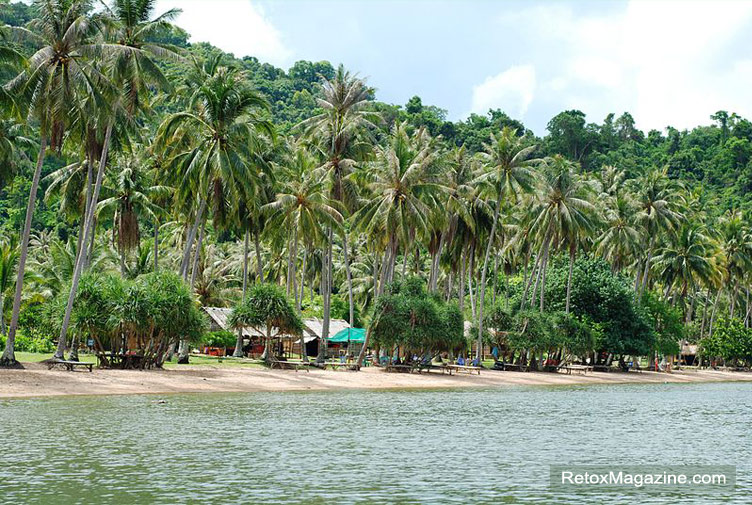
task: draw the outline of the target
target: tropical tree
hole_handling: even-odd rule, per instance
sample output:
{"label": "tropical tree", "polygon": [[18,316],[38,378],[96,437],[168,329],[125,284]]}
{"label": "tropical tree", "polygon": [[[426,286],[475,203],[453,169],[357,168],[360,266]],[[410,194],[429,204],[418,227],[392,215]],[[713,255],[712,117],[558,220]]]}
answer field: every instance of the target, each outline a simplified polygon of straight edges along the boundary
{"label": "tropical tree", "polygon": [[[365,82],[347,71],[340,64],[332,81],[322,76],[321,83],[321,95],[317,100],[317,105],[323,109],[322,113],[305,120],[301,125],[307,137],[312,139],[326,161],[324,166],[328,174],[330,186],[331,199],[341,203],[349,212],[356,208],[356,187],[349,176],[358,158],[369,148],[369,143],[362,140],[366,129],[375,127],[373,121],[379,119],[378,115],[366,107],[372,96],[373,90],[366,86]],[[328,229],[327,236],[323,284],[324,307],[322,331],[324,337],[321,343],[318,360],[323,360],[326,347],[325,341],[329,331],[332,281],[332,230]],[[354,304],[352,290],[352,278],[348,254],[347,233],[343,228],[343,249],[348,286],[350,307],[350,322],[352,326],[354,314]]]}
{"label": "tropical tree", "polygon": [[[256,284],[251,288],[245,301],[233,308],[230,319],[230,323],[235,329],[240,330],[245,327],[253,327],[263,332],[265,344],[261,359],[267,362],[276,360],[271,345],[272,338],[276,336],[280,337],[284,335],[295,336],[302,336],[303,324],[295,309],[278,286],[270,284]],[[274,329],[277,333],[273,334]]]}
{"label": "tropical tree", "polygon": [[0,334],[6,336],[6,324],[5,320],[6,302],[6,295],[10,290],[13,284],[13,275],[15,270],[18,257],[18,249],[12,241],[6,238],[0,239]]}
{"label": "tropical tree", "polygon": [[518,136],[517,131],[506,126],[499,134],[492,134],[489,143],[484,144],[484,151],[481,155],[484,163],[484,169],[474,182],[482,187],[487,198],[494,202],[493,220],[486,247],[481,273],[481,279],[478,309],[478,332],[477,355],[478,362],[482,358],[483,338],[483,314],[488,264],[492,248],[495,240],[501,207],[506,199],[516,204],[520,192],[528,192],[532,190],[535,179],[532,167],[538,160],[529,158],[535,149],[534,145],[529,145],[527,139]]}
{"label": "tropical tree", "polygon": [[92,3],[88,0],[36,0],[33,5],[38,16],[30,22],[28,29],[15,28],[16,33],[30,40],[40,48],[29,58],[27,67],[5,86],[6,91],[18,96],[17,103],[21,103],[38,126],[40,135],[39,148],[29,196],[21,239],[15,292],[10,326],[3,355],[0,359],[0,366],[16,366],[14,347],[19,315],[32,218],[35,206],[42,166],[47,148],[60,149],[63,135],[70,120],[70,105],[76,102],[81,93],[97,96],[100,92],[92,86],[95,71],[91,64],[91,58],[105,52],[104,46],[96,41],[97,25],[89,15]]}

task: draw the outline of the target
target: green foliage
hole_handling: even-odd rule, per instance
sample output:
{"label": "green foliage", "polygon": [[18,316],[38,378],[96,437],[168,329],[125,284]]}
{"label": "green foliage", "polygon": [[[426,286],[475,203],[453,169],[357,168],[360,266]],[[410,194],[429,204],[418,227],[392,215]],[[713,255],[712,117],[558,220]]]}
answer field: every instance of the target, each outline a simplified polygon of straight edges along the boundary
{"label": "green foliage", "polygon": [[386,293],[377,299],[373,320],[369,329],[374,342],[383,347],[389,348],[396,345],[404,346],[409,352],[414,352],[420,355],[464,348],[466,344],[464,337],[463,318],[456,304],[447,304],[440,297],[430,295],[426,292],[425,281],[416,277],[407,277],[388,286]]}
{"label": "green foliage", "polygon": [[[629,280],[618,274],[614,274],[607,262],[601,259],[583,257],[576,260],[574,265],[571,290],[571,313],[580,318],[600,325],[603,333],[600,350],[616,354],[648,355],[654,347],[655,337],[655,330],[647,313],[635,304],[635,296]],[[546,293],[550,309],[561,312],[565,306],[568,265],[566,261],[562,261],[552,267],[547,278]]]}
{"label": "green foliage", "polygon": [[682,319],[682,314],[679,310],[660,298],[655,293],[649,292],[643,296],[642,302],[642,306],[652,322],[652,326],[655,330],[656,339],[655,342],[655,349],[659,354],[666,355],[675,355],[679,353],[680,349],[679,342],[685,337],[685,328]]}
{"label": "green foliage", "polygon": [[232,332],[225,330],[218,330],[220,331],[207,332],[201,340],[201,343],[206,346],[213,347],[234,347],[237,342],[237,337]]}
{"label": "green foliage", "polygon": [[242,302],[234,307],[229,322],[234,328],[253,327],[264,330],[264,332],[271,331],[271,328],[277,328],[281,334],[294,335],[301,335],[303,328],[303,324],[295,309],[279,286],[271,284],[255,284],[249,291],[245,302]]}
{"label": "green foliage", "polygon": [[748,363],[752,362],[752,329],[746,328],[742,321],[738,319],[730,319],[724,318],[715,322],[714,330],[712,334],[701,339],[700,344],[700,349],[703,356],[713,359],[721,359],[730,361],[737,360],[741,360]]}

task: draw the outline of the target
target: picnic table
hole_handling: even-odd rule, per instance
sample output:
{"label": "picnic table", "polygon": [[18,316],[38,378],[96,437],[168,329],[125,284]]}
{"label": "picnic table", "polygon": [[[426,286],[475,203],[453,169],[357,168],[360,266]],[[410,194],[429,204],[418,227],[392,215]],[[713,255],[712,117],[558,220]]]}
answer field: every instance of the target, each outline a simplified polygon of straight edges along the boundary
{"label": "picnic table", "polygon": [[517,371],[524,372],[528,371],[528,366],[519,364],[500,362],[497,361],[494,366],[495,370],[510,371]]}
{"label": "picnic table", "polygon": [[386,372],[408,372],[408,373],[412,372],[415,367],[412,365],[398,364],[388,364],[384,366]]}
{"label": "picnic table", "polygon": [[452,370],[459,372],[465,372],[469,374],[476,372],[480,376],[481,367],[477,366],[460,365],[454,364],[450,364],[445,366],[450,370],[450,376]]}
{"label": "picnic table", "polygon": [[447,373],[452,376],[452,369],[448,367],[448,366],[444,364],[424,363],[420,363],[415,367],[415,371],[419,373],[426,372],[430,373],[430,372],[435,370],[437,371],[441,371],[442,374]]}
{"label": "picnic table", "polygon": [[361,366],[356,363],[328,362],[324,366],[331,366],[334,371],[339,369],[346,370],[359,371]]}
{"label": "picnic table", "polygon": [[93,363],[85,362],[74,361],[60,360],[48,362],[48,369],[51,369],[58,365],[62,365],[65,369],[69,371],[73,371],[75,367],[81,367],[88,368],[91,373],[93,370]]}
{"label": "picnic table", "polygon": [[297,372],[298,370],[303,369],[309,373],[311,364],[312,363],[300,361],[290,361],[274,360],[270,362],[270,369],[274,369],[276,367],[280,369],[293,369]]}
{"label": "picnic table", "polygon": [[576,371],[579,374],[584,374],[586,375],[588,371],[592,372],[594,367],[586,365],[571,364],[569,365],[565,365],[560,368],[565,369],[566,373],[571,375],[572,371]]}

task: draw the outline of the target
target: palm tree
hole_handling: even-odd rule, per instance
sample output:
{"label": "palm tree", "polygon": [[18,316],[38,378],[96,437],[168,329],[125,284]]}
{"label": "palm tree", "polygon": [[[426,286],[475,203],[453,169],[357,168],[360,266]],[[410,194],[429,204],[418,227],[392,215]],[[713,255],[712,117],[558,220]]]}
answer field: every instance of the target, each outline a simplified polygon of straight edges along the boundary
{"label": "palm tree", "polygon": [[24,135],[23,126],[14,120],[8,119],[0,119],[0,191],[6,186],[17,172],[18,168],[26,159],[25,151],[35,147],[34,142]]}
{"label": "palm tree", "polygon": [[[652,257],[656,238],[664,232],[673,230],[683,217],[678,210],[682,203],[677,183],[669,179],[667,175],[667,169],[660,170],[656,169],[649,170],[644,174],[633,181],[640,209],[637,215],[637,221],[641,226],[644,235],[642,239],[647,240],[645,254],[644,268],[638,297],[642,296],[647,286]],[[638,264],[638,280],[640,273],[640,269]]]}
{"label": "palm tree", "polygon": [[610,262],[614,270],[618,272],[628,265],[632,258],[636,257],[641,235],[636,225],[637,204],[629,194],[622,193],[612,196],[602,196],[605,203],[604,217],[605,228],[597,240],[596,252]]}
{"label": "palm tree", "polygon": [[104,189],[112,195],[98,202],[97,207],[97,213],[101,216],[113,216],[113,237],[117,242],[117,247],[120,257],[121,274],[125,276],[126,269],[125,264],[126,253],[139,248],[140,242],[140,233],[139,218],[147,217],[156,222],[156,213],[160,210],[152,201],[152,194],[170,194],[170,188],[150,184],[143,169],[144,161],[138,154],[122,155],[115,165],[116,172],[111,175],[110,185]]}
{"label": "palm tree", "polygon": [[720,249],[723,259],[725,274],[724,283],[728,291],[730,317],[733,317],[740,284],[752,266],[752,236],[740,211],[729,211],[720,221],[718,229],[718,236],[720,243]]}
{"label": "palm tree", "polygon": [[487,198],[495,202],[491,229],[489,234],[481,273],[480,296],[478,307],[478,328],[477,359],[479,363],[482,358],[483,312],[484,308],[487,270],[492,247],[495,240],[501,206],[508,197],[512,203],[517,203],[520,192],[528,192],[532,190],[535,179],[532,166],[540,160],[530,158],[536,146],[527,145],[527,139],[518,136],[516,130],[505,126],[499,134],[492,134],[490,142],[484,145],[484,151],[481,155],[484,165],[484,169],[474,182],[482,187]]}
{"label": "palm tree", "polygon": [[[678,231],[675,241],[669,242],[653,260],[661,277],[668,288],[675,287],[681,289],[678,293],[682,297],[682,301],[686,300],[690,288],[694,290],[700,282],[709,282],[713,275],[713,249],[709,238],[704,234],[701,226],[694,224],[684,224]],[[691,314],[689,308],[685,308],[685,321],[689,322]]]}
{"label": "palm tree", "polygon": [[176,187],[187,188],[188,196],[197,198],[199,205],[193,225],[190,229],[184,250],[180,273],[187,279],[191,249],[199,227],[203,227],[205,210],[210,201],[214,213],[215,223],[224,225],[233,213],[230,207],[236,200],[226,198],[238,188],[246,188],[258,185],[260,176],[251,164],[255,152],[260,151],[261,135],[273,136],[272,125],[260,116],[269,104],[258,92],[249,86],[244,74],[236,69],[220,66],[218,57],[201,65],[196,61],[193,74],[189,76],[188,87],[192,92],[189,103],[189,110],[170,115],[159,127],[157,144],[169,152],[164,166],[175,174]]}
{"label": "palm tree", "polygon": [[28,67],[5,86],[6,91],[17,95],[20,102],[38,124],[40,133],[39,150],[29,195],[25,222],[21,237],[15,296],[6,346],[0,362],[0,366],[16,366],[14,347],[19,315],[31,225],[42,167],[47,147],[55,149],[60,148],[69,117],[70,106],[81,92],[94,96],[99,93],[91,86],[94,71],[90,64],[90,57],[102,54],[104,50],[102,45],[93,39],[98,28],[89,16],[91,5],[90,0],[36,0],[34,4],[38,17],[30,22],[28,29],[15,28],[15,32],[30,39],[41,47],[28,59]]}
{"label": "palm tree", "polygon": [[[100,44],[101,54],[109,56],[107,72],[99,72],[96,81],[103,89],[102,109],[105,115],[102,121],[104,128],[104,136],[96,180],[87,198],[87,211],[83,231],[83,244],[88,244],[89,235],[94,236],[95,207],[98,201],[108,154],[112,132],[119,118],[125,127],[132,123],[136,113],[142,104],[139,98],[147,83],[165,87],[170,85],[151,58],[155,56],[175,55],[172,51],[150,41],[155,29],[166,26],[169,19],[180,11],[169,11],[155,20],[149,20],[153,10],[154,2],[141,0],[116,0],[110,12],[114,15],[114,19],[105,20],[103,33],[106,37],[112,33],[116,35],[116,42]],[[54,358],[62,359],[67,339],[67,331],[80,278],[87,256],[81,247],[72,279],[71,289]]]}
{"label": "palm tree", "polygon": [[[232,208],[240,199],[235,197],[241,189],[245,191],[259,185],[262,175],[256,171],[255,156],[262,148],[263,136],[274,138],[273,126],[260,114],[268,108],[268,103],[257,91],[250,87],[243,73],[234,68],[219,66],[219,58],[214,58],[202,65],[194,61],[194,72],[188,76],[188,87],[192,92],[189,103],[189,110],[170,115],[159,127],[157,145],[167,149],[168,155],[165,166],[175,174],[175,186],[182,188],[186,199],[198,198],[199,206],[188,234],[179,272],[187,280],[192,246],[200,227],[199,241],[195,252],[193,281],[197,271],[201,242],[204,232],[206,203],[211,202],[215,224],[222,227],[227,226],[231,216],[237,215],[237,209]],[[187,344],[182,342],[180,360],[187,361]]]}
{"label": "palm tree", "polygon": [[18,257],[18,248],[11,240],[4,238],[0,242],[0,334],[6,336],[5,309],[5,296],[12,286],[13,280],[13,275],[15,270]]}
{"label": "palm tree", "polygon": [[[380,116],[365,108],[372,95],[372,89],[366,86],[365,82],[347,71],[340,64],[332,81],[322,77],[322,96],[317,99],[317,103],[323,112],[301,123],[306,135],[314,140],[326,161],[325,167],[329,175],[331,199],[341,203],[343,208],[352,211],[356,206],[356,188],[349,177],[356,161],[369,147],[368,142],[361,142],[365,128],[374,127],[373,121]],[[332,278],[331,280],[332,258],[332,234],[331,229],[327,233],[327,241],[325,258],[323,285],[324,308],[322,329],[323,337],[318,359],[323,361],[326,341],[329,331]],[[350,308],[350,324],[353,324],[354,304],[352,290],[352,278],[349,261],[346,229],[343,229],[343,248],[348,285]]]}

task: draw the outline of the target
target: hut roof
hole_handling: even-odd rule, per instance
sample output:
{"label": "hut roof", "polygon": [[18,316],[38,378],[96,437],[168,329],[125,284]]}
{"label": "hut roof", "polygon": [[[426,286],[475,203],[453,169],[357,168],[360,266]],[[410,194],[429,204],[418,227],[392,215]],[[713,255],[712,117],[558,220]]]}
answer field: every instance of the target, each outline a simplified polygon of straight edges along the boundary
{"label": "hut roof", "polygon": [[[229,320],[232,310],[231,308],[210,307],[203,307],[203,309],[209,316],[216,325],[225,330],[233,331],[233,328],[229,325]],[[323,320],[315,318],[308,318],[303,321],[304,325],[304,341],[309,342],[317,338],[321,338],[323,326]],[[345,320],[332,318],[330,319],[329,338],[344,329],[349,328],[349,324]],[[263,336],[263,333],[252,327],[243,328],[243,337],[252,337]]]}
{"label": "hut roof", "polygon": [[[309,341],[313,339],[322,337],[323,329],[323,320],[315,318],[308,318],[303,321],[304,327],[305,340]],[[342,319],[330,318],[329,333],[326,338],[330,338],[344,329],[346,329],[350,326],[348,322]]]}
{"label": "hut roof", "polygon": [[[208,307],[202,307],[203,309],[217,326],[224,330],[230,331],[234,331],[234,330],[229,323],[229,319],[232,312],[232,308]],[[262,336],[262,334],[254,328],[247,327],[249,328],[243,328],[243,337],[249,337]]]}

